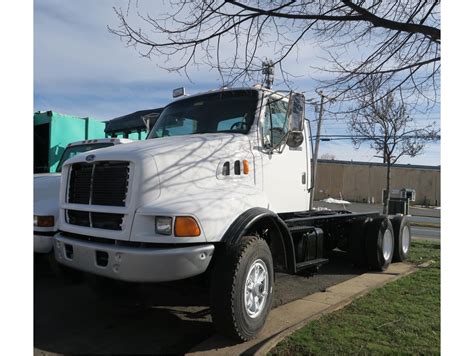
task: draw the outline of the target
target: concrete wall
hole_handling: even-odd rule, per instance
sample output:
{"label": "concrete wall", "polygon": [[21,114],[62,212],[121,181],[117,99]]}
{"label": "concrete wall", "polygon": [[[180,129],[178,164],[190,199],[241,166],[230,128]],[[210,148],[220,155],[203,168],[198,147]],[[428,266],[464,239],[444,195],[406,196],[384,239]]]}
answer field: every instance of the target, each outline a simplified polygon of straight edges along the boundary
{"label": "concrete wall", "polygon": [[[340,198],[340,193],[344,199],[354,202],[367,202],[373,198],[375,203],[382,203],[382,192],[386,184],[386,168],[383,164],[377,163],[353,162],[347,161],[325,160],[318,160],[316,188],[316,199],[319,200],[329,197]],[[404,188],[415,189],[416,193],[416,199],[415,204],[423,204],[427,202],[432,205],[441,205],[440,192],[440,166],[434,166],[402,165],[394,165],[391,170],[391,188]]]}

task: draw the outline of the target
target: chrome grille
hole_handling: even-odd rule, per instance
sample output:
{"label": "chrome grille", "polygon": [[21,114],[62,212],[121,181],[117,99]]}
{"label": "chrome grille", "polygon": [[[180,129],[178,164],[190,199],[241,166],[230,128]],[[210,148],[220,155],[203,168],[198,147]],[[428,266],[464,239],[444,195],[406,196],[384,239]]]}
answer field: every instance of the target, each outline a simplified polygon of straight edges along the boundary
{"label": "chrome grille", "polygon": [[94,163],[76,163],[72,165],[70,176],[68,194],[68,202],[76,204],[87,204],[111,206],[125,206],[125,203],[128,190],[129,174],[129,162],[119,161],[99,161]]}

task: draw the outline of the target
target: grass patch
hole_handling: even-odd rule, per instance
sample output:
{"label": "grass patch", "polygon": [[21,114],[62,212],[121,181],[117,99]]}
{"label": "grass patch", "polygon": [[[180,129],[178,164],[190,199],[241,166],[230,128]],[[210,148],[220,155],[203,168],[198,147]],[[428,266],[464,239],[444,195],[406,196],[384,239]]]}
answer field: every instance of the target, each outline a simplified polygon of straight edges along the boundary
{"label": "grass patch", "polygon": [[432,261],[431,265],[407,276],[373,291],[367,295],[356,300],[348,306],[310,323],[278,344],[270,353],[276,355],[313,354],[383,354],[389,353],[404,354],[440,354],[440,244],[433,242],[413,241],[409,261],[416,264]]}

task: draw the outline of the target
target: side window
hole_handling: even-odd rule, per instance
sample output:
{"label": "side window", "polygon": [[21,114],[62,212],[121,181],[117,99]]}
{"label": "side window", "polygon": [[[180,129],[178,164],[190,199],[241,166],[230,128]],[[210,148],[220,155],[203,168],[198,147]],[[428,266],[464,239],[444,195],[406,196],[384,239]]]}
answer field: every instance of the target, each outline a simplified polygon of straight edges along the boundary
{"label": "side window", "polygon": [[265,112],[265,116],[262,128],[262,134],[264,147],[276,147],[282,143],[288,131],[288,124],[286,116],[288,104],[282,100],[276,99],[270,97],[267,104]]}

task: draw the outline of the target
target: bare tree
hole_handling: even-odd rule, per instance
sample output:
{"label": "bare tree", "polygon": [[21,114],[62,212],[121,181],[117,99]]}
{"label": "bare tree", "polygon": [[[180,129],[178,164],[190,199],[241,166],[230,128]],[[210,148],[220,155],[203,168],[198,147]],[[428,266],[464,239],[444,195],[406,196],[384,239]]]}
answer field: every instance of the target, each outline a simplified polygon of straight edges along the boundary
{"label": "bare tree", "polygon": [[374,74],[384,74],[384,84],[392,82],[392,90],[401,89],[402,95],[421,98],[430,105],[437,101],[439,80],[441,34],[439,0],[396,0],[392,1],[372,0],[321,0],[317,1],[301,0],[254,1],[220,0],[174,0],[164,14],[142,14],[136,1],[138,23],[133,15],[135,1],[130,3],[127,9],[115,8],[120,24],[108,29],[146,57],[156,56],[163,67],[170,71],[184,72],[187,76],[190,66],[207,65],[220,73],[222,84],[227,85],[258,79],[264,58],[273,59],[285,83],[291,87],[292,74],[283,70],[285,61],[294,61],[294,54],[310,49],[313,70],[323,70],[330,74],[328,80],[317,79],[316,86],[329,92],[340,101],[356,99],[368,78]]}
{"label": "bare tree", "polygon": [[433,123],[420,128],[413,126],[414,120],[409,114],[406,105],[390,87],[382,91],[380,85],[381,77],[372,77],[370,82],[366,82],[365,95],[359,99],[359,107],[354,109],[349,122],[349,129],[352,133],[352,140],[356,148],[366,141],[381,157],[387,168],[386,175],[386,193],[383,203],[383,214],[388,212],[388,201],[390,197],[390,189],[391,167],[403,156],[414,157],[422,153],[425,144],[429,141],[439,139],[439,131]]}

